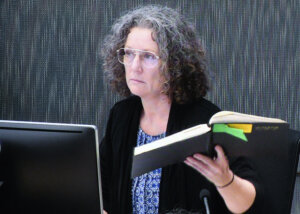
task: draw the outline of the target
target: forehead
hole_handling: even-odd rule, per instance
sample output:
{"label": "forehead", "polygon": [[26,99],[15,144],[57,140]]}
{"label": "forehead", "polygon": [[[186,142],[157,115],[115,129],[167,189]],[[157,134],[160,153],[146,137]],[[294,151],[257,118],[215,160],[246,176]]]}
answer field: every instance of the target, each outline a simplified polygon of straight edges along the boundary
{"label": "forehead", "polygon": [[158,46],[157,44],[153,39],[152,33],[153,31],[151,29],[138,27],[135,27],[131,29],[129,35],[128,33],[127,39],[125,45],[125,47],[132,48],[149,51],[156,52],[157,54],[158,50]]}

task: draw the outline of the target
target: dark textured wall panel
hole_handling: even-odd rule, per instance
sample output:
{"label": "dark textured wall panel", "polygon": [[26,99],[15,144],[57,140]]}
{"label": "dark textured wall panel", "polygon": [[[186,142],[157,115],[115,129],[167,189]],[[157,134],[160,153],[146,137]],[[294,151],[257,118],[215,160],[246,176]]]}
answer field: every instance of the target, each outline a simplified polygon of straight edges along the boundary
{"label": "dark textured wall panel", "polygon": [[[105,82],[103,75],[99,53],[101,46],[101,42],[114,20],[127,10],[142,4],[157,3],[176,8],[195,24],[206,48],[210,64],[210,70],[211,90],[207,97],[223,109],[273,117],[277,117],[288,121],[293,129],[300,130],[300,83],[300,4],[299,0],[251,0],[237,1],[219,0],[215,1],[203,0],[169,0],[165,1],[135,0],[120,1],[112,0],[80,0],[76,1],[66,0],[1,0],[0,8],[0,119],[94,124],[98,126],[102,136],[110,107],[120,98],[110,91]],[[299,182],[297,182],[292,213],[300,213],[300,205]]]}
{"label": "dark textured wall panel", "polygon": [[102,74],[98,57],[96,53],[100,42],[100,30],[101,22],[100,13],[103,9],[100,2],[94,1],[86,1],[76,4],[72,1],[4,1],[1,6],[1,51],[1,119],[27,120],[40,121],[86,123],[93,123],[101,121],[101,115],[106,115],[105,103],[102,99],[105,92],[102,80]]}

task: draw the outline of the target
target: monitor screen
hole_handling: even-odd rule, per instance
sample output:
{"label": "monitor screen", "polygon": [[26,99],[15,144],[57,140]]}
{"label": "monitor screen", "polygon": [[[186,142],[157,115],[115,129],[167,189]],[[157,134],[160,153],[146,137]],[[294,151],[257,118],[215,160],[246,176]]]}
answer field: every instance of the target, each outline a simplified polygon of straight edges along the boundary
{"label": "monitor screen", "polygon": [[97,130],[95,126],[30,122],[8,121],[0,121],[0,204],[0,213],[29,213],[34,214],[39,213],[53,213],[57,214],[64,213],[93,213],[97,214],[102,213],[102,206],[101,189]]}

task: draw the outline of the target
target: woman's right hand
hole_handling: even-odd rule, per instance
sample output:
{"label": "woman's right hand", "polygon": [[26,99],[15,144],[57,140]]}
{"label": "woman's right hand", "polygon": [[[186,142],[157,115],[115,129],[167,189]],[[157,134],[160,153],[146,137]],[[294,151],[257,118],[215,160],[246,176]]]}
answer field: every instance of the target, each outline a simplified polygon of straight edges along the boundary
{"label": "woman's right hand", "polygon": [[109,214],[104,210],[103,210],[103,214]]}

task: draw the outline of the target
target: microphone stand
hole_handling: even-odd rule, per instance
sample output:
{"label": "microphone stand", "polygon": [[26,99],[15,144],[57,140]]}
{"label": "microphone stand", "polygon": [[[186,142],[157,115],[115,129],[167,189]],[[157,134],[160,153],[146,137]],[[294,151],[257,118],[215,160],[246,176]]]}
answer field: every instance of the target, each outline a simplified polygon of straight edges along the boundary
{"label": "microphone stand", "polygon": [[200,199],[204,201],[205,211],[206,209],[206,214],[210,214],[209,203],[208,204],[208,199],[210,196],[210,192],[206,189],[202,189],[200,192]]}

